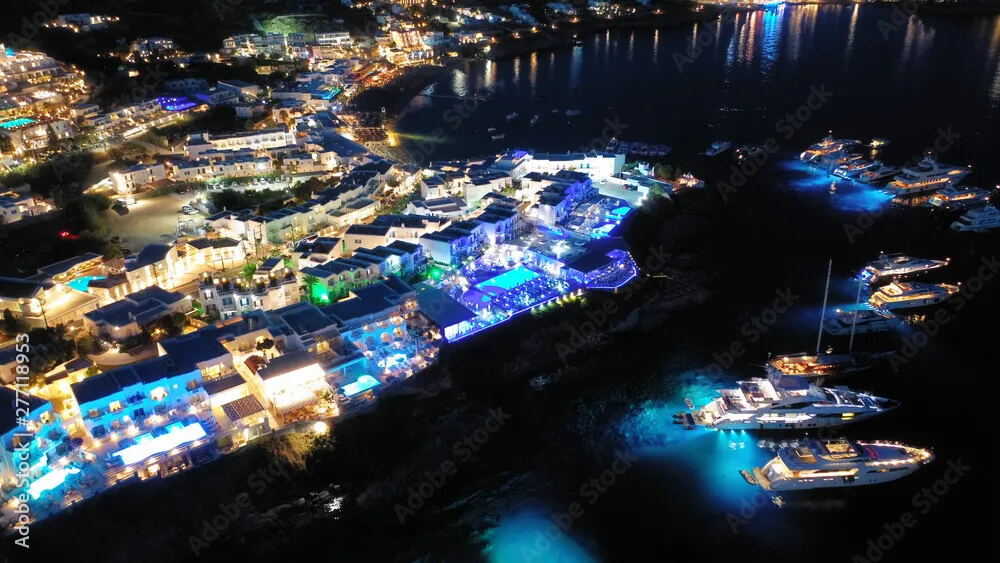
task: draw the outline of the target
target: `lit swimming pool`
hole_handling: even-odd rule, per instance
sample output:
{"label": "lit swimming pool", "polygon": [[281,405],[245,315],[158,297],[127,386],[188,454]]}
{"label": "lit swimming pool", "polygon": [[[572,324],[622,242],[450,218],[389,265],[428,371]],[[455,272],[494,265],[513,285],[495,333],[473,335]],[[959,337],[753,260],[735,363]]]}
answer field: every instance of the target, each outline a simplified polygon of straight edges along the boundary
{"label": "lit swimming pool", "polygon": [[610,214],[618,217],[621,218],[627,215],[631,211],[631,207],[626,207],[622,206],[624,207],[619,207],[611,211]]}
{"label": "lit swimming pool", "polygon": [[35,123],[35,120],[30,118],[18,118],[13,120],[2,122],[0,122],[0,128],[6,129],[10,130],[19,127],[30,124]]}
{"label": "lit swimming pool", "polygon": [[346,396],[350,397],[362,393],[381,384],[377,379],[369,375],[361,375],[356,382],[350,383],[343,386],[342,390]]}
{"label": "lit swimming pool", "polygon": [[539,277],[538,273],[523,267],[519,266],[495,277],[476,284],[475,287],[483,291],[488,291],[484,288],[500,288],[506,291]]}
{"label": "lit swimming pool", "polygon": [[71,281],[66,284],[77,291],[86,292],[91,281],[105,279],[105,276],[82,276],[84,277],[77,278]]}

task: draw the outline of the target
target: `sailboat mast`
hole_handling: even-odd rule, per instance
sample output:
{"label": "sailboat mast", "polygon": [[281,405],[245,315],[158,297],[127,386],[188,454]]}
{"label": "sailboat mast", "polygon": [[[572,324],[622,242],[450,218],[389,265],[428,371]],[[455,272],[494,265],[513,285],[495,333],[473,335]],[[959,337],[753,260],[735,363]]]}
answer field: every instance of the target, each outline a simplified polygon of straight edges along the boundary
{"label": "sailboat mast", "polygon": [[851,332],[850,339],[849,348],[849,352],[853,351],[852,350],[856,324],[859,312],[858,308],[860,303],[860,299],[863,283],[863,281],[859,279],[859,283],[857,296],[856,300],[855,313],[852,322]]}
{"label": "sailboat mast", "polygon": [[830,281],[832,270],[832,259],[830,259],[828,265],[828,274],[826,282],[826,287],[824,293],[824,297],[819,328],[816,350],[817,355],[819,355],[821,346],[821,342],[823,331],[823,324],[825,320],[825,313],[827,305]]}

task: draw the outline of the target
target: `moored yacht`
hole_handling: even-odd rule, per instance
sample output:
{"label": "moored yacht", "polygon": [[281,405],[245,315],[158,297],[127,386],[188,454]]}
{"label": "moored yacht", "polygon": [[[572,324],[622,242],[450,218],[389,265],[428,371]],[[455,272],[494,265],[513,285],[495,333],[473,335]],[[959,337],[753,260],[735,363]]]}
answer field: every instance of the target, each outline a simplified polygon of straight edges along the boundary
{"label": "moored yacht", "polygon": [[878,149],[888,145],[890,141],[886,139],[882,138],[873,138],[871,142],[869,143],[869,147],[873,149]]}
{"label": "moored yacht", "polygon": [[721,396],[694,412],[681,414],[682,419],[690,425],[719,429],[796,429],[838,426],[867,419],[892,409],[900,404],[895,401],[853,391],[845,387],[823,388],[810,384],[802,377],[773,375],[766,378],[755,378],[739,382],[736,388],[718,390]]}
{"label": "moored yacht", "polygon": [[501,140],[505,138],[505,134],[503,133],[497,133],[499,134],[494,134],[490,137],[494,140]]}
{"label": "moored yacht", "polygon": [[[769,359],[767,367],[769,374],[798,376],[808,378],[829,377],[869,369],[875,366],[881,358],[880,354],[864,352],[850,352],[845,354],[822,353],[805,353],[777,356]],[[825,321],[822,326],[827,327]]]}
{"label": "moored yacht", "polygon": [[931,284],[916,282],[897,282],[884,286],[873,293],[868,302],[874,307],[891,310],[896,309],[919,307],[931,305],[945,301],[951,295],[959,291],[958,285],[944,284]]}
{"label": "moored yacht", "polygon": [[862,159],[856,159],[836,167],[833,172],[834,175],[847,179],[856,179],[864,172],[877,166],[875,161],[870,161]]}
{"label": "moored yacht", "polygon": [[754,156],[766,154],[766,150],[763,146],[749,145],[744,145],[737,148],[734,152],[735,159],[742,160],[754,157]]}
{"label": "moored yacht", "polygon": [[882,253],[877,260],[869,263],[861,272],[859,276],[862,280],[870,283],[884,278],[899,277],[919,274],[949,265],[950,259],[941,260],[925,259],[912,257],[902,254],[888,254]]}
{"label": "moored yacht", "polygon": [[834,139],[831,134],[820,141],[810,146],[807,150],[800,154],[800,160],[804,162],[814,162],[827,155],[834,152],[841,151],[860,144],[860,141],[847,139]]}
{"label": "moored yacht", "polygon": [[896,176],[901,172],[900,168],[890,166],[885,164],[878,160],[875,160],[872,167],[862,173],[858,178],[860,182],[868,184],[874,184],[889,180]]}
{"label": "moored yacht", "polygon": [[930,204],[938,207],[949,208],[954,208],[971,207],[989,203],[991,195],[990,190],[976,187],[966,186],[948,186],[934,194],[929,201]]}
{"label": "moored yacht", "polygon": [[891,182],[886,186],[887,190],[897,195],[904,195],[917,194],[942,188],[950,184],[957,184],[971,171],[967,168],[950,166],[939,163],[932,158],[926,157],[916,165],[903,168],[901,173]]}
{"label": "moored yacht", "polygon": [[824,322],[824,330],[830,334],[836,336],[887,331],[903,325],[903,320],[899,317],[888,312],[866,307],[853,310],[836,310],[835,317]]}
{"label": "moored yacht", "polygon": [[969,231],[982,233],[1000,227],[1000,210],[991,205],[989,205],[970,210],[956,221],[952,223],[951,228],[957,231]]}
{"label": "moored yacht", "polygon": [[821,157],[817,161],[813,161],[816,165],[825,170],[834,170],[843,166],[847,166],[852,163],[862,161],[862,155],[852,153],[846,150],[842,150],[832,152]]}
{"label": "moored yacht", "polygon": [[762,468],[754,468],[752,472],[740,471],[746,480],[767,490],[797,490],[878,484],[895,480],[910,474],[934,460],[935,456],[930,450],[913,447],[897,443],[875,441],[871,442],[854,441],[840,438],[827,440],[806,440],[803,444],[785,447],[778,450],[777,455]]}
{"label": "moored yacht", "polygon": [[717,140],[712,143],[708,149],[704,153],[705,156],[715,156],[722,153],[731,148],[732,143],[728,141]]}
{"label": "moored yacht", "polygon": [[516,119],[520,115],[516,112],[512,112],[508,114],[507,114],[506,118],[508,121],[511,120]]}

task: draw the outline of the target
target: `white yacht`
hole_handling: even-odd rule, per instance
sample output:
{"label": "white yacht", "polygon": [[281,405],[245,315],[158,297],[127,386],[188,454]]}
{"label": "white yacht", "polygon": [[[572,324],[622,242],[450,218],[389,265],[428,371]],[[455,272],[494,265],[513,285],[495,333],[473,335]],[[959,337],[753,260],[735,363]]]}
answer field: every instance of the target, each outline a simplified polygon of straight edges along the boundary
{"label": "white yacht", "polygon": [[536,114],[531,118],[530,123],[532,125],[533,125],[537,124],[540,119],[539,115],[537,114]]}
{"label": "white yacht", "polygon": [[904,323],[901,318],[888,312],[866,307],[844,311],[837,308],[834,318],[827,320],[824,324],[824,330],[830,334],[836,336],[888,331],[900,326]]}
{"label": "white yacht", "polygon": [[738,382],[738,387],[731,389],[719,389],[720,396],[695,412],[679,414],[685,423],[692,426],[702,426],[714,429],[805,429],[838,426],[867,419],[897,407],[899,402],[853,391],[845,387],[823,388],[810,384],[802,377],[773,375],[766,378],[756,378]]}
{"label": "white yacht", "polygon": [[834,139],[831,134],[820,141],[810,146],[807,150],[800,154],[800,160],[804,162],[815,162],[824,156],[838,151],[842,151],[860,144],[860,141],[848,139]]}
{"label": "white yacht", "polygon": [[722,141],[718,140],[713,142],[710,146],[703,154],[706,156],[715,156],[722,153],[731,148],[732,143],[728,141]]}
{"label": "white yacht", "polygon": [[954,208],[973,207],[979,205],[988,204],[992,195],[990,190],[976,187],[966,186],[948,186],[934,194],[929,201],[930,204],[938,207],[949,208]]}
{"label": "white yacht", "polygon": [[956,221],[952,223],[951,228],[957,231],[969,231],[982,233],[1000,227],[1000,211],[995,206],[990,205],[970,210]]}
{"label": "white yacht", "polygon": [[847,179],[855,179],[865,172],[877,167],[877,161],[870,161],[862,159],[856,159],[836,167],[833,172],[834,175]]}
{"label": "white yacht", "polygon": [[506,119],[509,121],[517,118],[520,115],[516,112],[512,112],[508,114],[507,113]]}
{"label": "white yacht", "polygon": [[503,133],[499,133],[497,134],[493,134],[491,137],[492,140],[501,140],[505,138],[505,134]]}
{"label": "white yacht", "polygon": [[950,184],[957,184],[971,171],[967,168],[950,166],[942,164],[927,156],[916,165],[904,167],[898,176],[886,186],[887,190],[897,195],[904,195],[917,194],[942,188]]}
{"label": "white yacht", "polygon": [[806,440],[803,444],[779,449],[778,455],[762,468],[754,468],[752,473],[745,470],[740,472],[748,482],[768,490],[781,491],[868,485],[892,481],[908,475],[934,460],[935,456],[931,451],[902,444],[876,441],[872,442],[853,441],[839,438],[827,440]]}
{"label": "white yacht", "polygon": [[859,275],[861,279],[870,283],[875,282],[879,279],[915,275],[947,266],[950,262],[950,257],[943,260],[924,259],[912,257],[902,254],[889,254],[881,253],[878,259],[866,265]]}
{"label": "white yacht", "polygon": [[944,284],[931,284],[916,282],[896,282],[882,287],[873,293],[868,302],[874,307],[890,310],[897,309],[919,307],[937,304],[948,299],[950,295],[957,293],[959,289],[958,285]]}
{"label": "white yacht", "polygon": [[890,166],[885,164],[878,160],[875,160],[872,167],[862,173],[858,178],[860,182],[868,184],[874,184],[889,180],[893,178],[901,172],[900,168]]}
{"label": "white yacht", "polygon": [[842,166],[845,166],[863,159],[862,155],[852,153],[847,150],[839,150],[824,155],[817,160],[812,162],[824,170],[832,171]]}

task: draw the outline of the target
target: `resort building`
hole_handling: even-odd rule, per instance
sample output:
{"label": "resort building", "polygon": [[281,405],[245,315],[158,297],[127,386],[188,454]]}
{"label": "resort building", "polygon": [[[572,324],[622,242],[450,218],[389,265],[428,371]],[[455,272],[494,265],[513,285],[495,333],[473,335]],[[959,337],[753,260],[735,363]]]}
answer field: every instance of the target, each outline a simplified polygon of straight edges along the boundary
{"label": "resort building", "polygon": [[249,149],[257,151],[277,147],[282,147],[296,144],[294,128],[290,129],[285,124],[275,128],[226,134],[200,133],[188,136],[185,151],[187,158],[193,160],[199,158],[202,153],[211,150],[234,150]]}
{"label": "resort building", "polygon": [[65,283],[71,280],[80,274],[87,271],[100,267],[103,261],[102,255],[95,253],[85,253],[37,269],[38,275],[46,280],[61,283]]}
{"label": "resort building", "polygon": [[453,223],[442,231],[421,236],[419,241],[429,259],[439,263],[455,266],[472,257],[478,253],[485,241],[485,230],[482,224],[471,221],[459,221]]}
{"label": "resort building", "polygon": [[0,193],[0,224],[11,224],[23,220],[24,218],[42,215],[54,211],[54,207],[41,201],[36,201],[35,198],[29,195],[23,195],[13,192]]}
{"label": "resort building", "polygon": [[199,294],[206,313],[218,315],[223,320],[244,314],[253,310],[270,310],[280,308],[300,302],[300,295],[297,277],[293,271],[281,268],[271,271],[267,276],[256,276],[251,280],[219,278],[205,273],[199,281]]}
{"label": "resort building", "polygon": [[70,285],[50,281],[0,277],[0,314],[9,309],[15,317],[25,320],[31,327],[55,326],[82,319],[85,314],[96,309],[99,305],[97,297],[73,289]]}
{"label": "resort building", "polygon": [[166,179],[167,175],[165,167],[162,163],[153,163],[151,164],[137,164],[119,171],[112,172],[110,175],[115,191],[120,194],[132,193],[140,190],[145,186],[156,181]]}
{"label": "resort building", "polygon": [[132,290],[137,291],[154,285],[166,288],[174,287],[178,283],[177,278],[183,271],[183,266],[175,246],[161,243],[153,243],[146,246],[137,254],[125,258],[124,265],[125,275]]}
{"label": "resort building", "polygon": [[256,251],[261,247],[268,245],[266,219],[250,210],[246,209],[241,211],[222,211],[208,217],[205,221],[206,226],[210,226],[212,231],[223,237],[241,241],[246,241],[252,251]]}
{"label": "resort building", "polygon": [[61,426],[62,420],[53,410],[51,402],[29,394],[6,387],[0,387],[0,483],[8,490],[18,490],[34,501],[44,492],[54,488],[63,482],[68,474],[78,471],[65,465],[66,457],[70,449],[64,441],[68,436]]}
{"label": "resort building", "polygon": [[172,292],[154,285],[129,295],[123,299],[84,314],[85,327],[93,336],[112,341],[119,342],[139,336],[146,328],[163,318],[173,314],[189,314],[193,309],[191,298],[179,292]]}

